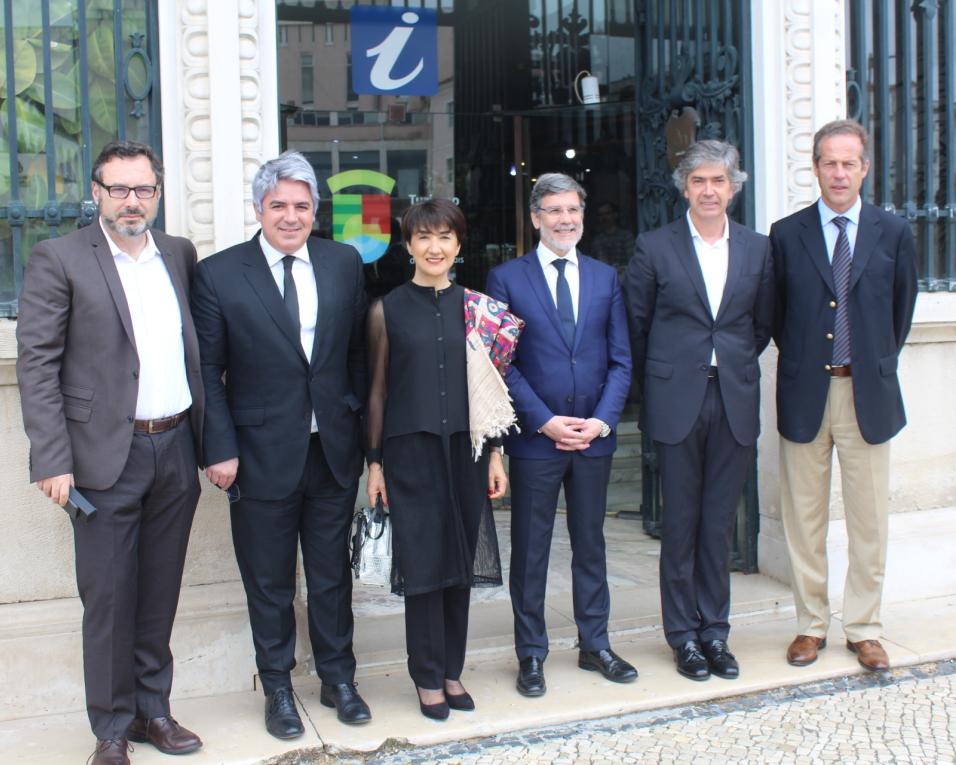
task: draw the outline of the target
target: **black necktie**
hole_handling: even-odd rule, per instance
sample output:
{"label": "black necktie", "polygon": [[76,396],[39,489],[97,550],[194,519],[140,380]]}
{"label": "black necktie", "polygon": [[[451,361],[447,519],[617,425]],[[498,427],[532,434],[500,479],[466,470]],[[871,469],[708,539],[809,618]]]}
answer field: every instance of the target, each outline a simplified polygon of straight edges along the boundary
{"label": "black necktie", "polygon": [[848,292],[852,260],[846,228],[849,221],[846,217],[841,216],[833,219],[833,223],[838,227],[839,231],[833,254],[832,267],[837,306],[835,320],[832,361],[833,365],[843,365],[848,363],[850,359],[850,331],[848,313]]}
{"label": "black necktie", "polygon": [[291,319],[296,332],[300,332],[301,324],[300,326],[299,308],[296,288],[292,273],[292,267],[296,257],[292,255],[287,255],[283,257],[284,278],[283,287],[283,301]]}
{"label": "black necktie", "polygon": [[573,346],[575,330],[575,321],[570,287],[565,276],[565,268],[568,262],[561,257],[551,262],[558,271],[556,287],[556,302],[563,333],[568,344]]}

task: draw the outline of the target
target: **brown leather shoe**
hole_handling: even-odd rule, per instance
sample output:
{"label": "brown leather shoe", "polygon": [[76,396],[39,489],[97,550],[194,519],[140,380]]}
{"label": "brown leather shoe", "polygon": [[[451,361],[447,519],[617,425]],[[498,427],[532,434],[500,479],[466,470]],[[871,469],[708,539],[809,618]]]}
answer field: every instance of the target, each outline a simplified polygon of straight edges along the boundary
{"label": "brown leather shoe", "polygon": [[174,755],[185,754],[198,750],[202,745],[201,739],[195,734],[182,726],[171,717],[159,717],[146,720],[140,718],[134,719],[128,730],[128,738],[132,741],[139,743],[148,742],[161,752]]}
{"label": "brown leather shoe", "polygon": [[887,654],[878,640],[865,640],[857,642],[852,642],[847,639],[846,647],[853,653],[857,654],[859,664],[869,671],[878,672],[887,671],[889,668],[889,662]]}
{"label": "brown leather shoe", "polygon": [[129,744],[126,738],[113,738],[115,739],[98,740],[95,749],[88,761],[88,765],[130,765],[130,761],[127,755],[127,751],[132,749]]}
{"label": "brown leather shoe", "polygon": [[791,643],[787,651],[787,659],[788,663],[794,666],[806,666],[815,662],[818,656],[818,651],[826,648],[826,637],[821,638],[804,635],[797,635]]}

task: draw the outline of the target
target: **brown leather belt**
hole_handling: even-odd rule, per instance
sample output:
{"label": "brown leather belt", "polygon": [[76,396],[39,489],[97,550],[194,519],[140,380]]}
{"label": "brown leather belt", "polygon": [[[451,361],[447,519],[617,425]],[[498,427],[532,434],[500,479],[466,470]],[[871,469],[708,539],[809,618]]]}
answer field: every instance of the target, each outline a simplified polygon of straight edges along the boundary
{"label": "brown leather belt", "polygon": [[149,420],[134,420],[134,431],[155,434],[166,432],[174,428],[182,422],[188,415],[188,409],[180,413],[172,416]]}
{"label": "brown leather belt", "polygon": [[850,364],[845,365],[837,366],[831,366],[829,370],[831,376],[836,377],[852,377]]}

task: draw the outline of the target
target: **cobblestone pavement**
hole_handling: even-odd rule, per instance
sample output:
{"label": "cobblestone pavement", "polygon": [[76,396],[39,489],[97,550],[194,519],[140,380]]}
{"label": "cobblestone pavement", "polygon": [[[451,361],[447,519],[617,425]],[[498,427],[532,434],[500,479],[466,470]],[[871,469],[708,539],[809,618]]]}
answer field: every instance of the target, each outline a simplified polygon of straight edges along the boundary
{"label": "cobblestone pavement", "polygon": [[956,763],[956,660],[894,670],[884,675],[860,675],[715,702],[522,732],[422,749],[386,748],[361,759],[319,753],[280,760],[288,765],[331,762],[353,765],[495,765],[515,762],[524,765],[610,765],[618,763],[692,764],[760,763],[806,765],[821,763]]}

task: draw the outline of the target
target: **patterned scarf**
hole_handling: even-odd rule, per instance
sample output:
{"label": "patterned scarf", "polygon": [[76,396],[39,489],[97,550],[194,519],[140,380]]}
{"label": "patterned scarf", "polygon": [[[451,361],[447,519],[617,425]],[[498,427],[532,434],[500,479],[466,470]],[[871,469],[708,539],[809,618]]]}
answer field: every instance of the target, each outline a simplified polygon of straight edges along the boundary
{"label": "patterned scarf", "polygon": [[476,462],[480,457],[487,439],[505,435],[512,426],[517,430],[516,417],[503,377],[513,358],[518,340],[525,322],[507,310],[507,306],[482,293],[465,288],[464,294],[464,310],[466,341],[466,360],[468,383],[470,427],[473,452]]}

